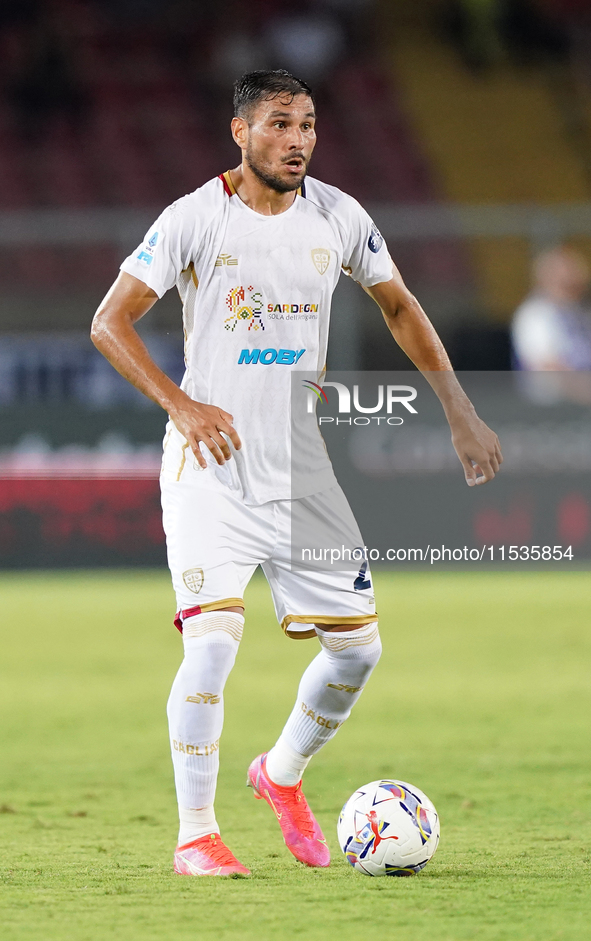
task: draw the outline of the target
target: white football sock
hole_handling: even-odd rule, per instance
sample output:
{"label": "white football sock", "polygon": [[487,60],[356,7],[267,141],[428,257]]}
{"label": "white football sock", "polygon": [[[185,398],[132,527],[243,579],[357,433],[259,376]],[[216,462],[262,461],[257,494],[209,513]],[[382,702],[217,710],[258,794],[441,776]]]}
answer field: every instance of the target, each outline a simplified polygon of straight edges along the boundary
{"label": "white football sock", "polygon": [[315,627],[323,649],[307,668],[300,683],[296,704],[275,746],[270,751],[267,758],[267,770],[272,781],[281,786],[291,786],[298,783],[309,760],[335,733],[348,717],[381,654],[381,644],[377,622],[372,622],[355,630],[344,632],[331,632]]}
{"label": "white football sock", "polygon": [[178,846],[183,846],[191,842],[211,833],[219,833],[219,827],[216,820],[213,803],[203,808],[199,809],[186,808],[179,805],[179,817],[180,825],[178,839]]}
{"label": "white football sock", "polygon": [[283,786],[294,786],[298,784],[310,759],[294,749],[284,740],[283,733],[266,757],[266,769],[269,776],[274,783]]}
{"label": "white football sock", "polygon": [[223,692],[226,680],[233,666],[243,630],[244,616],[233,612],[218,611],[205,613],[186,619],[183,624],[184,659],[172,686],[167,708],[176,790],[179,807],[199,812],[213,804],[219,764],[219,740],[223,725]]}

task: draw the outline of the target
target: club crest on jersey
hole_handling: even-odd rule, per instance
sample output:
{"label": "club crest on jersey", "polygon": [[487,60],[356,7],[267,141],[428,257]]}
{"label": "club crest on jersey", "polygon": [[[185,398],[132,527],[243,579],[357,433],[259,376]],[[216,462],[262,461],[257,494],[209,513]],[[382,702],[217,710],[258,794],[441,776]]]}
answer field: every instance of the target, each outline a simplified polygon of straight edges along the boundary
{"label": "club crest on jersey", "polygon": [[328,249],[320,248],[311,249],[311,254],[312,260],[319,274],[323,275],[328,269],[330,262],[330,252]]}
{"label": "club crest on jersey", "polygon": [[200,568],[194,568],[186,571],[182,574],[183,582],[190,591],[196,594],[200,592],[204,582],[204,571]]}
{"label": "club crest on jersey", "polygon": [[246,287],[238,286],[231,289],[226,297],[225,302],[232,314],[224,322],[224,328],[232,333],[240,322],[248,323],[248,331],[265,330],[262,313],[263,298],[261,292],[254,290],[253,286]]}

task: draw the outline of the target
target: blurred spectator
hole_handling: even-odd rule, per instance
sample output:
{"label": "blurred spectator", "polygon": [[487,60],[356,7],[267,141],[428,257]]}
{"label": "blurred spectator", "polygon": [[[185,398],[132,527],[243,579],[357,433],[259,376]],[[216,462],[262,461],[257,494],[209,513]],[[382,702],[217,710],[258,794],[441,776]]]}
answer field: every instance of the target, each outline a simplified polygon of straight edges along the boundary
{"label": "blurred spectator", "polygon": [[338,61],[345,49],[345,34],[340,22],[328,12],[318,13],[312,11],[279,16],[270,22],[266,31],[266,35],[273,67],[284,68],[312,84],[319,84]]}
{"label": "blurred spectator", "polygon": [[259,38],[251,34],[246,27],[242,29],[229,31],[221,34],[214,48],[211,61],[211,75],[213,80],[218,82],[223,94],[227,97],[227,90],[236,79],[247,72],[257,69],[265,69],[268,65],[268,58],[264,47]]}
{"label": "blurred spectator", "polygon": [[316,4],[319,9],[324,8],[337,15],[346,34],[346,41],[349,49],[361,52],[368,51],[372,48],[372,44],[375,40],[373,32],[375,21],[372,15],[377,0],[316,0]]}
{"label": "blurred spectator", "polygon": [[501,0],[460,0],[465,23],[465,50],[468,61],[476,67],[493,65],[501,59],[503,54],[503,46],[500,31],[500,24],[502,12],[502,5]]}
{"label": "blurred spectator", "polygon": [[569,42],[566,30],[566,18],[557,15],[553,1],[549,3],[544,0],[502,0],[503,14],[501,28],[504,42],[512,60],[517,63],[525,64],[538,61],[555,61],[563,59],[568,55]]}
{"label": "blurred spectator", "polygon": [[40,6],[31,17],[31,21],[23,31],[18,59],[15,63],[12,78],[9,82],[11,99],[20,131],[27,138],[34,140],[44,136],[52,119],[57,116],[65,117],[70,127],[78,128],[82,122],[86,97],[80,87],[75,74],[73,47],[67,28],[58,8]]}
{"label": "blurred spectator", "polygon": [[478,70],[490,67],[500,61],[504,52],[501,34],[502,0],[446,0],[441,7],[440,12],[444,29],[458,48],[467,66],[472,69]]}
{"label": "blurred spectator", "polygon": [[442,6],[444,27],[458,46],[467,66],[475,70],[487,69],[508,60],[524,64],[534,61],[566,56],[568,44],[561,17],[543,0],[445,0]]}
{"label": "blurred spectator", "polygon": [[563,246],[544,252],[536,259],[533,269],[534,288],[532,292],[516,311],[512,326],[513,349],[517,368],[528,370],[591,370],[591,310],[585,299],[591,278],[589,267],[583,256],[571,248]]}

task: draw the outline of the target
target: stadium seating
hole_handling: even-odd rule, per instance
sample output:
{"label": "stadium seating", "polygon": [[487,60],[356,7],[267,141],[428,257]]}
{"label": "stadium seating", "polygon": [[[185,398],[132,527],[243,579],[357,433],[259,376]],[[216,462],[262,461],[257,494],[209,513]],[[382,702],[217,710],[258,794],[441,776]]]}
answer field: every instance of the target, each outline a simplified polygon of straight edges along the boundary
{"label": "stadium seating", "polygon": [[[211,68],[215,28],[202,10],[200,24],[188,22],[181,31],[121,18],[107,18],[108,5],[86,0],[55,0],[54,7],[68,23],[72,59],[83,105],[82,112],[54,109],[46,118],[38,134],[21,133],[7,75],[0,87],[0,212],[58,208],[75,210],[94,209],[146,210],[149,216],[237,161],[237,152],[228,134],[230,76],[222,81]],[[312,174],[351,193],[371,209],[385,203],[421,204],[439,200],[444,190],[421,134],[421,123],[409,107],[405,76],[393,79],[374,42],[353,48],[319,84],[319,140],[312,166]],[[29,295],[27,323],[42,330],[83,324],[116,274],[121,255],[131,247],[114,237],[107,244],[6,244],[0,256],[0,287],[7,295]],[[437,309],[457,309],[473,280],[471,258],[462,243],[445,239],[429,241],[396,241],[391,250],[411,289],[424,299],[437,319]],[[82,291],[79,322],[48,320],[35,300],[41,291],[74,295]],[[0,33],[0,52],[10,37],[7,29]],[[368,348],[376,346],[369,328]],[[365,365],[377,364],[364,354]]]}
{"label": "stadium seating", "polygon": [[[225,116],[217,106],[222,92],[195,62],[202,49],[207,60],[208,36],[187,23],[183,54],[178,53],[178,36],[149,22],[134,25],[106,17],[101,5],[85,0],[57,0],[52,6],[67,24],[73,70],[77,77],[82,110],[54,109],[45,116],[38,132],[19,133],[18,119],[7,73],[0,92],[0,211],[58,207],[81,209],[102,206],[158,209],[225,168],[234,160],[235,150],[229,140]],[[321,89],[322,132],[312,172],[365,201],[423,201],[435,195],[426,165],[395,95],[376,65],[360,54],[347,57]],[[25,278],[28,287],[105,284],[107,269],[112,272],[112,250],[97,248],[14,247],[0,263],[0,286],[16,290]],[[6,52],[24,33],[6,27],[0,36]]]}
{"label": "stadium seating", "polygon": [[[441,197],[457,203],[543,204],[587,202],[589,195],[591,92],[569,74],[568,65],[543,57],[520,63],[504,57],[487,71],[472,71],[442,26],[440,11],[446,6],[434,0],[415,0],[412,12],[405,11],[403,0],[382,0],[383,39],[391,66],[390,74],[392,85],[403,101],[426,154]],[[531,248],[524,239],[479,238],[472,243],[470,255],[483,310],[501,320],[507,319],[528,290]]]}

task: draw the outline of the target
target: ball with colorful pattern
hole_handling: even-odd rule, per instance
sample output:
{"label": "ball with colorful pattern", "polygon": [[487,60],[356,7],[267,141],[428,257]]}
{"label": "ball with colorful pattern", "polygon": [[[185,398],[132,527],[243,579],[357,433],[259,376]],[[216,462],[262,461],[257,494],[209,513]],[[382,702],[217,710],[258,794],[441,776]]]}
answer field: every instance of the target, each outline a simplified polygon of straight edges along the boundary
{"label": "ball with colorful pattern", "polygon": [[356,871],[371,876],[410,876],[419,872],[433,856],[438,846],[440,829],[438,814],[432,802],[420,789],[403,781],[385,779],[372,782],[358,789],[345,804],[339,817],[337,828],[339,844],[347,860]]}

